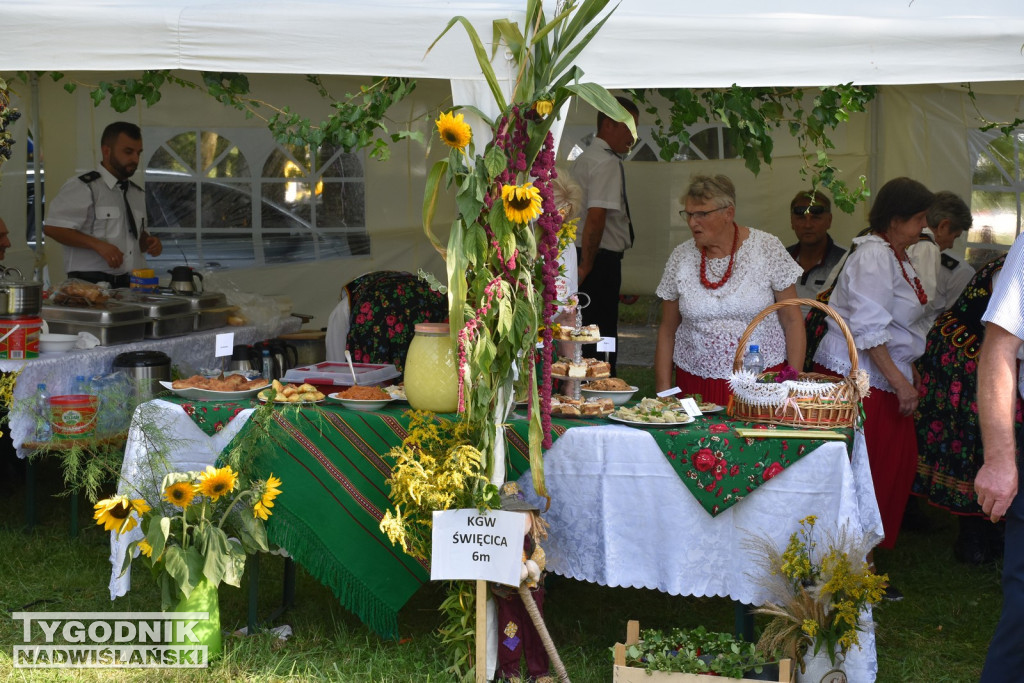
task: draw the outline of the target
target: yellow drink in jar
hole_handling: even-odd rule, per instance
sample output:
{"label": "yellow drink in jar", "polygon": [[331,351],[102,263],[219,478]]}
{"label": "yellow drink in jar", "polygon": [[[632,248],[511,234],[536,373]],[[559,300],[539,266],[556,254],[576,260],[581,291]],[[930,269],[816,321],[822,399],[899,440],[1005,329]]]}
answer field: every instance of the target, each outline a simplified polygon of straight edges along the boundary
{"label": "yellow drink in jar", "polygon": [[413,409],[442,413],[456,412],[458,408],[458,368],[456,355],[450,336],[450,329],[448,323],[420,323],[415,325],[415,333],[409,348],[405,363],[404,383],[406,396]]}

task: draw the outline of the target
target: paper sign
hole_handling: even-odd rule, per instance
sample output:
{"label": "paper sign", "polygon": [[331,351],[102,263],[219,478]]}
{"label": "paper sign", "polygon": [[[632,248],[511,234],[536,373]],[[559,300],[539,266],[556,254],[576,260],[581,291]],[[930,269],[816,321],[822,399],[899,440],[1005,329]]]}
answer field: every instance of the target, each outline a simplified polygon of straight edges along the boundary
{"label": "paper sign", "polygon": [[677,394],[681,392],[681,389],[678,387],[674,387],[658,393],[655,395],[660,398],[666,398]]}
{"label": "paper sign", "polygon": [[431,569],[431,580],[486,580],[512,586],[519,586],[525,530],[525,513],[494,510],[489,510],[482,514],[476,509],[460,509],[433,512]]}
{"label": "paper sign", "polygon": [[616,352],[616,337],[603,337],[596,345],[596,352]]}
{"label": "paper sign", "polygon": [[234,338],[234,333],[232,332],[217,334],[215,338],[215,357],[231,356],[233,352]]}
{"label": "paper sign", "polygon": [[701,416],[702,414],[695,400],[691,397],[679,399],[682,407],[685,413],[690,416],[693,417]]}

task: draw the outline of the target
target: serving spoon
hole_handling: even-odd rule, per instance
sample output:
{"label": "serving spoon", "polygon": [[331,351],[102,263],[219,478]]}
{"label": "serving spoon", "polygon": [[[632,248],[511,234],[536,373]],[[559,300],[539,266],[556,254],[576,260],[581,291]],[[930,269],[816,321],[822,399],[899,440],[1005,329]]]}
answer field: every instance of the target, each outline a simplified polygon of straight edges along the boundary
{"label": "serving spoon", "polygon": [[359,383],[355,372],[351,355],[350,351],[347,348],[344,353],[347,362],[351,373],[354,385],[358,385]]}

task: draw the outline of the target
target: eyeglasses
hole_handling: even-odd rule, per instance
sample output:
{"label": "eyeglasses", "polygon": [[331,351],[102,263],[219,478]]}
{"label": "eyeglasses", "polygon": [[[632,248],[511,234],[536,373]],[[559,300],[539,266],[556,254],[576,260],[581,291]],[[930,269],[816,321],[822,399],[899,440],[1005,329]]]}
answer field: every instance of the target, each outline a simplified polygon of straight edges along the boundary
{"label": "eyeglasses", "polygon": [[826,206],[820,205],[806,206],[794,206],[792,209],[792,214],[796,216],[802,216],[808,213],[814,216],[818,216],[826,213]]}
{"label": "eyeglasses", "polygon": [[728,206],[724,206],[708,211],[698,211],[690,212],[683,210],[679,211],[679,215],[686,221],[688,222],[693,219],[702,220],[711,214],[729,208]]}

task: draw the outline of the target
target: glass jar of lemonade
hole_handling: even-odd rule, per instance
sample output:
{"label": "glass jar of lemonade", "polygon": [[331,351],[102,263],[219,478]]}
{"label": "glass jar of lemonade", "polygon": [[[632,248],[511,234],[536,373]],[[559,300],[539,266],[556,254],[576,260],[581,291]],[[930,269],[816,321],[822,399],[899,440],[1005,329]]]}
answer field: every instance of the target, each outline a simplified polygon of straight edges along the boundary
{"label": "glass jar of lemonade", "polygon": [[456,355],[450,336],[449,323],[420,323],[415,325],[414,333],[405,362],[404,381],[406,396],[412,408],[440,413],[455,413],[458,408],[458,367]]}

